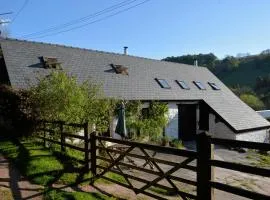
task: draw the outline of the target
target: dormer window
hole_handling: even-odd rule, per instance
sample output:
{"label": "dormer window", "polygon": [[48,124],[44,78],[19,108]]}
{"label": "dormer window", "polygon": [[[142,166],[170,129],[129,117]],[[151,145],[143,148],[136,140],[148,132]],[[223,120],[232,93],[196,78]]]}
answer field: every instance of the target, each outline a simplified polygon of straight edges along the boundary
{"label": "dormer window", "polygon": [[128,68],[121,65],[119,65],[111,64],[112,68],[115,70],[116,74],[128,75]]}
{"label": "dormer window", "polygon": [[41,57],[41,62],[43,63],[44,67],[44,68],[51,69],[62,69],[61,67],[61,63],[57,61],[59,60],[57,58],[49,57],[43,57],[45,56]]}
{"label": "dormer window", "polygon": [[167,81],[164,79],[159,79],[157,78],[155,79],[162,88],[166,89],[170,89],[171,88]]}
{"label": "dormer window", "polygon": [[193,81],[194,84],[201,90],[206,90],[206,88],[203,83],[202,83],[199,81]]}

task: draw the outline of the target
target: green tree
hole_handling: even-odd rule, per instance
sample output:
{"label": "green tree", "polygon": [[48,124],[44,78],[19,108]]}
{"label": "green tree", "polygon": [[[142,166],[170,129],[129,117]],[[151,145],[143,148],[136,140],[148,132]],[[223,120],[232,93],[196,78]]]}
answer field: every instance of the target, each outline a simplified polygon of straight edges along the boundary
{"label": "green tree", "polygon": [[215,70],[215,66],[218,60],[218,58],[212,53],[208,53],[210,54],[202,54],[186,55],[174,57],[175,56],[165,58],[162,60],[167,61],[173,62],[186,64],[193,65],[195,60],[199,61],[198,62],[198,65],[201,66],[206,67],[212,71],[213,71]]}
{"label": "green tree", "polygon": [[242,94],[241,96],[240,94],[240,99],[243,101],[255,110],[259,110],[264,108],[264,104],[259,98],[254,95],[250,94]]}
{"label": "green tree", "polygon": [[96,125],[97,130],[101,131],[105,131],[108,127],[108,123],[109,119],[108,113],[110,113],[110,109],[113,109],[114,105],[111,104],[112,101],[105,99],[99,89],[98,85],[88,82],[83,82],[82,84],[78,84],[78,82],[76,78],[72,76],[68,76],[65,72],[52,72],[48,77],[41,79],[38,85],[30,89],[30,94],[29,101],[30,101],[34,117],[37,118],[49,120],[59,120],[67,122],[82,123],[87,121],[91,123]]}

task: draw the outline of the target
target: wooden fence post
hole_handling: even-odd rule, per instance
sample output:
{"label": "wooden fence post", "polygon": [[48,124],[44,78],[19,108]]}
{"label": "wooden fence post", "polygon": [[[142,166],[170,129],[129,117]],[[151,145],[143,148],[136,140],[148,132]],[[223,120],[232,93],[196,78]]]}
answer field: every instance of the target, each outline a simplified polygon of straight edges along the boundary
{"label": "wooden fence post", "polygon": [[85,157],[84,155],[85,159],[84,158],[85,162],[85,170],[87,170],[87,172],[90,168],[89,162],[90,160],[90,141],[88,127],[88,123],[87,121],[84,125],[84,151]]}
{"label": "wooden fence post", "polygon": [[214,200],[214,193],[212,188],[210,182],[213,178],[213,173],[210,161],[213,155],[213,145],[211,145],[210,138],[205,132],[204,132],[197,135],[197,142],[196,140],[197,146],[197,151],[198,155],[197,162],[197,199],[200,200]]}
{"label": "wooden fence post", "polygon": [[90,137],[91,145],[91,171],[93,175],[96,175],[96,151],[97,153],[96,146],[96,133],[94,132],[90,134],[92,135]]}
{"label": "wooden fence post", "polygon": [[65,136],[63,132],[64,121],[63,123],[61,120],[60,125],[60,129],[61,143],[61,152],[65,152],[65,145],[64,147],[65,141]]}

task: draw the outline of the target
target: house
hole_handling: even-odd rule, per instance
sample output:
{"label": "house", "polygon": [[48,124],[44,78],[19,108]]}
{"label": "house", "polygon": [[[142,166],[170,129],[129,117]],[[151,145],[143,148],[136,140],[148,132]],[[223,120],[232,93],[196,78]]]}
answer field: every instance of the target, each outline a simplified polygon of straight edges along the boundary
{"label": "house", "polygon": [[105,95],[108,97],[130,100],[141,100],[146,108],[150,100],[155,100],[168,103],[169,111],[169,123],[164,132],[169,136],[185,140],[192,140],[196,134],[201,131],[207,131],[216,137],[240,140],[263,142],[267,142],[269,135],[269,131],[270,123],[243,102],[235,95],[214,75],[210,72],[207,68],[138,57],[122,54],[111,53],[79,48],[70,47],[59,45],[10,39],[2,39],[0,42],[3,55],[0,68],[1,74],[0,78],[2,83],[7,83],[16,88],[27,88],[31,84],[36,84],[39,79],[36,78],[48,75],[52,70],[64,70],[76,76],[80,82],[89,79],[102,83]]}

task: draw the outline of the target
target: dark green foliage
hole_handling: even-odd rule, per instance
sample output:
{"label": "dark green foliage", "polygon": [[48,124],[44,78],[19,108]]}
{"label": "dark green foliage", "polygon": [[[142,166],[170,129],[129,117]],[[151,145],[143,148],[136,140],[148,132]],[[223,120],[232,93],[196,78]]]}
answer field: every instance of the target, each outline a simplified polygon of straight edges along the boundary
{"label": "dark green foliage", "polygon": [[137,137],[139,132],[139,137],[149,137],[150,140],[155,140],[161,137],[162,135],[163,129],[166,125],[168,123],[168,119],[167,115],[168,111],[168,107],[166,103],[156,102],[150,102],[150,107],[144,110],[146,112],[143,112],[142,103],[139,101],[131,101],[126,103],[126,115],[127,127],[132,134],[132,136]]}
{"label": "dark green foliage", "polygon": [[264,109],[264,103],[257,97],[251,94],[242,94],[241,96],[240,94],[240,99],[243,101],[255,110],[259,110]]}
{"label": "dark green foliage", "polygon": [[211,70],[213,70],[217,61],[218,61],[217,57],[212,53],[208,53],[210,54],[204,54],[192,55],[188,55],[173,57],[175,56],[165,58],[164,61],[167,61],[181,63],[193,65],[195,60],[197,60],[200,67],[201,66],[206,67],[210,69]]}
{"label": "dark green foliage", "polygon": [[30,113],[28,111],[28,107],[29,105],[27,104],[28,94],[26,91],[15,90],[13,89],[9,86],[5,85],[0,85],[0,127],[7,130],[11,131],[16,137],[21,136],[32,133],[33,124]]}
{"label": "dark green foliage", "polygon": [[36,119],[43,119],[51,121],[63,121],[73,123],[84,123],[88,121],[91,124],[95,124],[97,131],[102,132],[107,131],[109,124],[109,114],[111,109],[114,109],[114,105],[112,100],[105,99],[99,88],[101,87],[95,83],[86,82],[79,84],[76,78],[68,75],[64,72],[53,72],[51,75],[41,80],[37,86],[31,88],[29,101],[31,105],[32,111]]}

